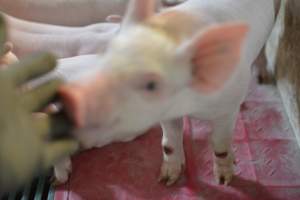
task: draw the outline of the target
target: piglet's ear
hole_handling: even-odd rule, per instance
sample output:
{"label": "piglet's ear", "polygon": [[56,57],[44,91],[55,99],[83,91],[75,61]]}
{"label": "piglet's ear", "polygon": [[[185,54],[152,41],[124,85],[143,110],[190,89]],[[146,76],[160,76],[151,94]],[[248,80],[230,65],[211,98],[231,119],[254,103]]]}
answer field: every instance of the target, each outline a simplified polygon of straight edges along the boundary
{"label": "piglet's ear", "polygon": [[158,0],[130,0],[128,6],[124,19],[122,23],[122,29],[123,29],[134,24],[140,23],[146,20],[146,19],[154,14],[157,7],[158,6],[157,1]]}
{"label": "piglet's ear", "polygon": [[179,49],[183,56],[187,56],[191,63],[193,76],[192,87],[193,87],[201,92],[208,93],[214,92],[220,89],[230,77],[238,65],[240,60],[241,55],[242,45],[248,31],[248,26],[243,23],[228,23],[220,25],[215,25],[206,29],[198,34],[190,41]]}

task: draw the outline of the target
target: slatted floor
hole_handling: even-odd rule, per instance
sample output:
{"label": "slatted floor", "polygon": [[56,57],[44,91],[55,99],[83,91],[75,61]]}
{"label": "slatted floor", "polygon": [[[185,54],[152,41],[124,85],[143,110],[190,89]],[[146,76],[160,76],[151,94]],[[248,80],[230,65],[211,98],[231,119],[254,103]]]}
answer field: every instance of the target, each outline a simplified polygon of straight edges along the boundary
{"label": "slatted floor", "polygon": [[49,178],[47,177],[42,177],[40,178],[35,180],[29,185],[23,189],[18,192],[10,194],[7,195],[1,198],[1,200],[53,200],[54,198],[54,188],[50,185]]}

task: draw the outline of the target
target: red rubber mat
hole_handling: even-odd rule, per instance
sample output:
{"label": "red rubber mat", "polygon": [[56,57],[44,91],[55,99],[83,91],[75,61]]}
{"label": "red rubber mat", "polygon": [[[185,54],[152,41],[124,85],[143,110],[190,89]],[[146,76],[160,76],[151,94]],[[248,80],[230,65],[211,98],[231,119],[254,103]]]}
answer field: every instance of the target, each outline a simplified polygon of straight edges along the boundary
{"label": "red rubber mat", "polygon": [[73,159],[73,172],[68,183],[58,188],[55,194],[55,200],[135,200],[149,199],[158,200],[233,200],[237,199],[248,200],[300,200],[300,150],[289,124],[278,95],[273,87],[259,86],[253,83],[247,99],[241,107],[241,112],[235,130],[234,148],[237,164],[235,168],[236,175],[229,186],[220,186],[215,183],[212,172],[212,153],[208,143],[208,137],[210,133],[210,128],[206,123],[193,120],[186,125],[185,131],[193,130],[193,154],[197,171],[194,176],[197,180],[197,190],[193,191],[187,187],[187,180],[184,176],[177,184],[171,187],[167,187],[157,182],[162,156],[160,143],[162,131],[158,128],[154,128],[145,135],[129,143],[123,143],[113,144],[100,149],[96,149],[84,152]]}

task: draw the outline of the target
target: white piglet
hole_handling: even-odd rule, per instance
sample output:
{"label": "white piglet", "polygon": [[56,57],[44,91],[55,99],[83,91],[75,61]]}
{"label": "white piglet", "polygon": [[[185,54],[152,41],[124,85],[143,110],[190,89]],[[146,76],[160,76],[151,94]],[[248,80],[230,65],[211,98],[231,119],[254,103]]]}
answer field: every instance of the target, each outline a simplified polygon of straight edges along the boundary
{"label": "white piglet", "polygon": [[[203,120],[210,120],[213,128],[211,138],[214,160],[214,172],[217,182],[227,184],[232,180],[234,156],[231,146],[233,130],[241,102],[244,100],[251,77],[251,66],[265,43],[273,26],[275,15],[273,0],[189,0],[175,7],[170,8],[155,14],[155,0],[131,0],[120,32],[112,41],[107,50],[98,62],[94,64],[94,72],[79,81],[74,81],[62,87],[60,91],[69,114],[75,121],[77,128],[74,133],[85,148],[100,147],[115,141],[128,141],[140,135],[147,129],[160,122],[163,130],[162,146],[164,151],[160,179],[166,181],[166,185],[171,185],[178,179],[185,164],[182,130],[182,117],[187,115]],[[70,162],[64,162],[55,168],[56,177],[60,181],[66,180]]]}

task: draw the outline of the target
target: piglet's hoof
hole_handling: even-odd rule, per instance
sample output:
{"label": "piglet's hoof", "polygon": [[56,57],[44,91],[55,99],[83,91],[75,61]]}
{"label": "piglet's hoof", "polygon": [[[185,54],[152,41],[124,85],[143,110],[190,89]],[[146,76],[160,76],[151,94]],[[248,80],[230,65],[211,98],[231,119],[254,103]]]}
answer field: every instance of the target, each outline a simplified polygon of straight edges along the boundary
{"label": "piglet's hoof", "polygon": [[221,166],[223,167],[219,167],[214,170],[215,178],[218,184],[227,186],[231,181],[233,177],[233,171],[232,167],[227,166],[229,167]]}
{"label": "piglet's hoof", "polygon": [[168,186],[170,186],[176,182],[180,177],[182,173],[184,170],[184,164],[181,162],[167,162],[165,160],[161,168],[161,173],[159,178],[158,181],[164,183]]}
{"label": "piglet's hoof", "polygon": [[67,182],[69,178],[69,175],[72,171],[72,166],[71,159],[69,158],[62,161],[54,166],[54,176],[52,182],[53,185],[59,185],[63,184]]}
{"label": "piglet's hoof", "polygon": [[218,184],[227,186],[231,181],[233,177],[234,173],[234,156],[230,154],[226,155],[228,156],[220,157],[215,157],[214,160],[214,166],[213,171],[214,169],[214,175],[216,180]]}
{"label": "piglet's hoof", "polygon": [[60,186],[61,185],[65,183],[62,183],[56,179],[57,178],[53,175],[50,179],[51,186],[56,187]]}

